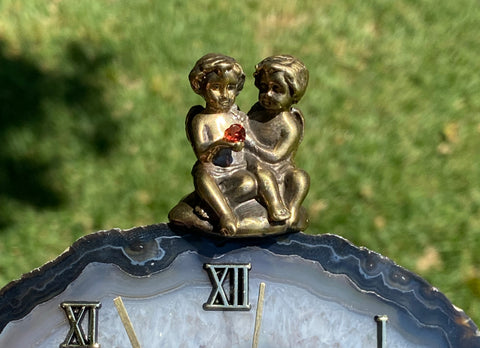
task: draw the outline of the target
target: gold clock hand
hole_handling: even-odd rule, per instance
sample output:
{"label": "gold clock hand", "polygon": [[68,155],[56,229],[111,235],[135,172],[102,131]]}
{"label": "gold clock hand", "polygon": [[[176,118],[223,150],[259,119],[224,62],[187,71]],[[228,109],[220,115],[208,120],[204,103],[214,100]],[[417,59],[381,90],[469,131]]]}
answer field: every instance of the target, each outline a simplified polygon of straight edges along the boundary
{"label": "gold clock hand", "polygon": [[134,329],[124,305],[121,297],[118,297],[113,300],[119,314],[121,320],[124,326],[132,346],[132,348],[141,348],[140,344],[136,336]]}
{"label": "gold clock hand", "polygon": [[379,315],[374,318],[377,323],[377,348],[386,348],[386,324],[388,320],[388,316],[386,315]]}
{"label": "gold clock hand", "polygon": [[263,307],[265,290],[265,283],[261,282],[260,285],[258,299],[256,314],[255,320],[254,333],[253,339],[252,348],[257,348],[258,346],[258,342],[263,311]]}

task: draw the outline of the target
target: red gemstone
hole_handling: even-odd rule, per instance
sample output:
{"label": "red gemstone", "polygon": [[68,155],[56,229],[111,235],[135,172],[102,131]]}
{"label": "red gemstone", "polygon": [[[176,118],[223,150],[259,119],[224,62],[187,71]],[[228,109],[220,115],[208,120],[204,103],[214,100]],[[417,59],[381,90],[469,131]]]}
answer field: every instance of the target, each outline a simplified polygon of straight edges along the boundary
{"label": "red gemstone", "polygon": [[246,136],[245,130],[242,125],[238,124],[232,124],[229,128],[225,130],[224,135],[224,139],[229,142],[242,142],[245,140],[245,136]]}

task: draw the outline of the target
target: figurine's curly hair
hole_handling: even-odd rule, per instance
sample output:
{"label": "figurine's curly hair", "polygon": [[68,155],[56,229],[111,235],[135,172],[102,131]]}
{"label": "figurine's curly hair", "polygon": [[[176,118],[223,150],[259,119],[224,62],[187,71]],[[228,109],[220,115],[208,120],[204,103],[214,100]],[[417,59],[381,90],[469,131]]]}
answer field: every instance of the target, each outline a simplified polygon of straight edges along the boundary
{"label": "figurine's curly hair", "polygon": [[203,95],[207,81],[207,76],[214,71],[219,76],[223,75],[227,71],[232,70],[237,76],[237,84],[236,88],[237,94],[242,90],[245,80],[245,75],[241,66],[234,58],[220,54],[210,53],[200,58],[196,63],[189,75],[190,85],[196,94]]}
{"label": "figurine's curly hair", "polygon": [[260,89],[260,81],[263,73],[267,73],[271,74],[280,71],[284,73],[285,80],[288,84],[290,93],[293,99],[293,103],[298,103],[303,96],[306,90],[308,84],[309,76],[308,70],[300,60],[290,55],[278,55],[272,56],[266,58],[256,65],[256,70],[253,75],[255,79],[255,86]]}

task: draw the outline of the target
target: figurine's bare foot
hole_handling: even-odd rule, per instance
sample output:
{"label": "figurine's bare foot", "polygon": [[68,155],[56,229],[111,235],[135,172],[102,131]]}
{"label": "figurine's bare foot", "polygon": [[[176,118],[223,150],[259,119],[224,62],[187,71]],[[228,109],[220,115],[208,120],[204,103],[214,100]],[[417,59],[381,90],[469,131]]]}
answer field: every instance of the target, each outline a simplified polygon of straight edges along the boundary
{"label": "figurine's bare foot", "polygon": [[188,229],[193,228],[202,230],[208,232],[212,232],[214,226],[208,221],[199,217],[198,215],[194,213],[194,209],[188,200],[182,200],[170,211],[168,217],[170,222],[179,227]]}
{"label": "figurine's bare foot", "polygon": [[233,236],[236,234],[237,230],[237,219],[233,218],[225,217],[221,217],[220,220],[220,233],[225,236]]}
{"label": "figurine's bare foot", "polygon": [[269,219],[272,221],[278,222],[287,220],[292,217],[288,209],[282,205],[278,206],[280,207],[272,207],[269,212]]}
{"label": "figurine's bare foot", "polygon": [[298,211],[292,208],[290,220],[289,218],[286,222],[286,223],[291,229],[303,231],[308,227],[308,223],[309,223],[307,215],[305,210],[302,206]]}
{"label": "figurine's bare foot", "polygon": [[195,206],[194,211],[196,215],[205,220],[207,220],[209,219],[209,215],[208,214],[203,208],[199,206]]}

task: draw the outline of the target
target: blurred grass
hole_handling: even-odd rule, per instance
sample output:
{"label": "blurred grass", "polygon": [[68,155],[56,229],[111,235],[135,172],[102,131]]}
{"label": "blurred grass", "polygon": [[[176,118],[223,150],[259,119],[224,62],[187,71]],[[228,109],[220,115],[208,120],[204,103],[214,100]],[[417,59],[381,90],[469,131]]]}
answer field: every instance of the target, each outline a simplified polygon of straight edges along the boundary
{"label": "blurred grass", "polygon": [[304,141],[297,155],[297,163],[312,175],[311,190],[305,204],[311,213],[310,233],[335,233],[378,252],[422,275],[480,324],[480,85],[480,43],[477,36],[480,25],[480,3],[476,0],[442,1],[272,1],[223,2],[218,0],[186,1],[25,1],[4,0],[0,2],[0,286],[57,256],[77,238],[100,229],[124,228],[167,221],[168,210],[193,187],[190,172],[195,157],[184,135],[184,118],[190,106],[204,102],[190,90],[187,76],[195,61],[206,52],[220,52],[234,57],[243,65],[248,78],[237,104],[246,111],[257,98],[252,76],[254,64],[270,54],[287,53],[300,57],[311,71],[308,91],[299,106],[305,114],[307,127]]}

